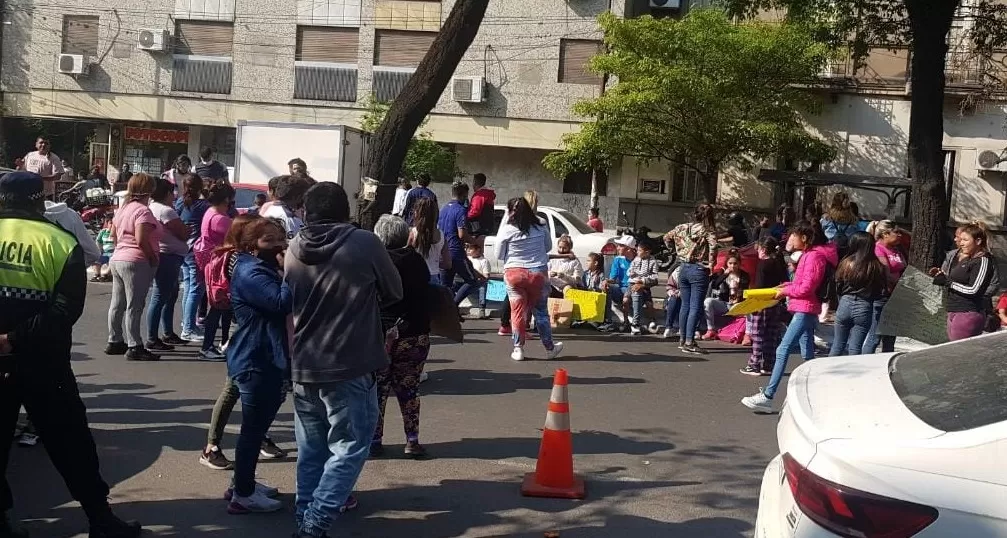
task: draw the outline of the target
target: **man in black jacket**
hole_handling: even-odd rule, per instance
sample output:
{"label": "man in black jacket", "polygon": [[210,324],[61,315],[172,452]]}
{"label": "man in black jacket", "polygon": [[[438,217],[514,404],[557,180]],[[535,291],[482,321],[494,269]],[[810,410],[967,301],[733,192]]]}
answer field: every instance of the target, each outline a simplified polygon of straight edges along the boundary
{"label": "man in black jacket", "polygon": [[[82,313],[86,294],[85,264],[82,250],[75,237],[44,217],[43,179],[38,175],[28,172],[13,172],[0,177],[0,433],[0,474],[5,474],[12,438],[20,407],[24,406],[40,436],[52,462],[63,478],[72,495],[82,506],[90,522],[90,538],[130,538],[139,536],[141,529],[139,523],[122,521],[113,514],[107,499],[109,488],[100,475],[98,457],[70,361],[72,327]],[[24,538],[26,533],[14,529],[7,513],[14,503],[8,483],[4,479],[0,484],[0,538]]]}

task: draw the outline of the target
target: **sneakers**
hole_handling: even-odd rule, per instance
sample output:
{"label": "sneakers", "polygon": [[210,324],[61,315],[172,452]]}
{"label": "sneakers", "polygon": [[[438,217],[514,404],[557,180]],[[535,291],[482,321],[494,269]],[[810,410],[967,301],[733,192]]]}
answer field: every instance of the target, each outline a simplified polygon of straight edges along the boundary
{"label": "sneakers", "polygon": [[149,350],[158,351],[164,351],[169,352],[175,350],[174,346],[170,345],[159,339],[149,341],[145,344],[145,348]]}
{"label": "sneakers", "polygon": [[137,346],[129,349],[125,354],[126,359],[130,361],[156,361],[160,360],[160,356],[152,353],[143,346]]}
{"label": "sneakers", "polygon": [[481,308],[471,308],[469,314],[471,318],[478,319],[483,319],[484,314],[484,310]]}
{"label": "sneakers", "polygon": [[641,335],[642,331],[639,325],[632,325],[630,329],[631,334],[635,336],[636,335]]}
{"label": "sneakers", "polygon": [[[39,437],[35,433],[28,431],[23,431],[19,436],[17,442],[19,446],[25,447],[29,447],[36,446],[39,441]],[[4,536],[1,532],[0,537]]]}
{"label": "sneakers", "polygon": [[498,335],[501,336],[511,336],[512,334],[512,330],[510,326],[501,326],[498,331]]}
{"label": "sneakers", "polygon": [[747,347],[751,347],[753,344],[752,340],[750,335],[746,333],[743,337],[741,343],[741,345]]}
{"label": "sneakers", "polygon": [[765,413],[773,413],[772,399],[768,398],[761,390],[757,394],[743,398],[740,403],[756,412]]}
{"label": "sneakers", "polygon": [[189,341],[183,339],[178,335],[173,333],[164,336],[161,340],[163,343],[174,346],[187,345]]}
{"label": "sneakers", "polygon": [[[260,493],[269,498],[275,498],[279,496],[279,489],[256,481],[254,491],[256,493]],[[225,492],[224,499],[228,501],[232,501],[234,494],[234,486],[231,484]]]}
{"label": "sneakers", "polygon": [[252,495],[245,497],[234,495],[230,501],[227,508],[228,513],[234,515],[241,515],[255,513],[267,513],[279,511],[283,508],[283,502],[269,498],[256,488]]}
{"label": "sneakers", "polygon": [[656,322],[651,322],[648,326],[648,331],[652,334],[656,334],[658,331],[659,327]]}
{"label": "sneakers", "polygon": [[429,380],[429,373],[427,372],[422,372],[419,377],[419,383],[423,383]]}
{"label": "sneakers", "polygon": [[671,339],[678,338],[678,332],[675,330],[670,328],[666,328],[663,334],[663,338],[666,339]]}
{"label": "sneakers", "polygon": [[129,349],[128,345],[124,342],[111,342],[107,344],[104,353],[107,355],[122,355],[126,354]]}
{"label": "sneakers", "polygon": [[555,342],[552,350],[547,350],[546,359],[548,360],[552,360],[560,356],[563,350],[564,344],[561,342]]}
{"label": "sneakers", "polygon": [[233,469],[233,465],[218,447],[214,446],[209,451],[205,450],[202,453],[199,459],[199,463],[211,469],[218,470],[229,470]]}
{"label": "sneakers", "polygon": [[718,333],[715,331],[711,329],[712,330],[709,330],[703,335],[701,339],[705,341],[708,341],[717,339]]}
{"label": "sneakers", "polygon": [[512,352],[511,355],[512,360],[517,361],[523,361],[524,357],[523,348],[521,347],[515,347]]}
{"label": "sneakers", "polygon": [[706,350],[700,347],[694,343],[684,343],[680,346],[680,350],[686,353],[695,354],[707,354]]}
{"label": "sneakers", "polygon": [[132,521],[124,521],[117,517],[109,510],[107,514],[90,522],[89,538],[135,538],[141,536],[142,528],[138,522]]}
{"label": "sneakers", "polygon": [[179,337],[189,343],[200,343],[204,338],[203,332],[200,330],[195,330],[191,332],[183,332]]}
{"label": "sneakers", "polygon": [[748,365],[741,369],[740,368],[740,373],[751,376],[761,376],[762,374],[758,368]]}
{"label": "sneakers", "polygon": [[267,437],[263,441],[260,447],[260,457],[266,459],[279,459],[287,456],[287,452],[276,445],[271,439]]}
{"label": "sneakers", "polygon": [[404,450],[404,454],[411,459],[424,459],[428,457],[428,454],[425,448],[416,441],[407,441]]}
{"label": "sneakers", "polygon": [[204,349],[200,351],[198,356],[200,360],[211,362],[221,362],[226,361],[226,356],[222,353],[216,347],[212,347],[209,349]]}

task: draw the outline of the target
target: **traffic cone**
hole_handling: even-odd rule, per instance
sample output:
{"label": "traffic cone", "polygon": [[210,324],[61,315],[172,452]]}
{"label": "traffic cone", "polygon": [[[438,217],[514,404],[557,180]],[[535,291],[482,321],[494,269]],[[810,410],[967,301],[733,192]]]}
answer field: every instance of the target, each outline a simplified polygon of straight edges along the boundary
{"label": "traffic cone", "polygon": [[573,474],[572,436],[570,429],[568,394],[568,377],[566,369],[556,369],[554,384],[550,400],[539,454],[535,472],[526,474],[521,491],[524,496],[576,499],[585,498],[585,485],[583,480]]}

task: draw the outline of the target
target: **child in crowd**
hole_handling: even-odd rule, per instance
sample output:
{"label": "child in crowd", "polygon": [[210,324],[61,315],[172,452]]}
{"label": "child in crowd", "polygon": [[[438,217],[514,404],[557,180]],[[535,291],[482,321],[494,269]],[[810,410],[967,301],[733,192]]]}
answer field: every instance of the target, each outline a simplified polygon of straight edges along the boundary
{"label": "child in crowd", "polygon": [[677,324],[678,326],[681,304],[681,293],[678,282],[680,271],[680,263],[676,262],[670,270],[668,279],[666,285],[666,300],[665,304],[666,316],[665,330],[663,336],[666,339],[679,339]]}
{"label": "child in crowd", "polygon": [[112,279],[110,270],[107,274],[102,275],[102,267],[107,265],[115,248],[114,238],[111,233],[112,222],[110,218],[99,232],[96,238],[96,243],[102,254],[93,266],[93,275],[91,279],[92,282],[111,282]]}
{"label": "child in crowd", "polygon": [[702,340],[713,340],[717,338],[716,317],[726,315],[731,307],[743,299],[743,291],[749,287],[750,279],[748,273],[741,269],[741,258],[736,250],[732,250],[727,259],[723,272],[714,275],[711,282],[711,297],[706,298],[704,302],[707,330]]}
{"label": "child in crowd", "polygon": [[597,292],[603,292],[605,279],[604,266],[604,259],[599,253],[590,253],[588,256],[588,266],[586,271],[584,272],[582,285],[585,290]]}
{"label": "child in crowd", "polygon": [[[622,310],[629,288],[629,277],[628,272],[631,264],[631,260],[635,258],[637,245],[635,239],[630,236],[622,236],[614,241],[618,249],[618,255],[613,260],[608,278],[605,282],[604,289],[609,297],[606,308],[606,319],[615,322],[615,326],[619,325],[619,321],[612,318],[612,305],[616,305]],[[625,330],[616,328],[613,330]]]}
{"label": "child in crowd", "polygon": [[[628,275],[631,292],[630,296],[632,309],[631,334],[638,335],[642,333],[641,324],[643,308],[651,301],[651,287],[658,284],[659,263],[657,259],[652,256],[652,246],[648,243],[641,243],[638,248],[638,253],[631,263],[628,271]],[[656,324],[652,322],[651,330],[656,330]]]}
{"label": "child in crowd", "polygon": [[483,246],[479,244],[470,244],[466,246],[468,260],[472,266],[474,275],[479,282],[478,286],[471,291],[478,294],[478,306],[472,314],[479,319],[486,319],[487,295],[488,283],[491,270],[489,261],[484,256]]}
{"label": "child in crowd", "polygon": [[[744,374],[754,376],[771,375],[775,362],[775,353],[782,337],[782,321],[785,314],[785,306],[781,303],[750,315],[750,328],[748,332],[751,338],[752,352],[746,366],[739,371]],[[785,253],[779,241],[771,236],[760,241],[757,250],[759,260],[753,285],[753,289],[775,288],[788,280],[788,267],[784,257]]]}

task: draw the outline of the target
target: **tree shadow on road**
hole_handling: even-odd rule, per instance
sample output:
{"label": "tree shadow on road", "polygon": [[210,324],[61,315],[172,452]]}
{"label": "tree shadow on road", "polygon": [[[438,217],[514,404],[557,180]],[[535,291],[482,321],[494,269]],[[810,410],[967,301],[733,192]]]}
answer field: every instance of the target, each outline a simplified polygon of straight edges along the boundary
{"label": "tree shadow on road", "polygon": [[[431,443],[425,444],[431,454],[439,458],[452,458],[497,460],[515,457],[536,458],[541,441],[540,437],[508,438],[463,438],[457,441],[441,443]],[[575,454],[582,455],[616,454],[645,455],[676,449],[674,443],[635,439],[601,431],[573,431],[573,448]]]}
{"label": "tree shadow on road", "polygon": [[[553,387],[553,377],[540,375],[535,373],[502,373],[485,370],[457,369],[435,369],[432,375],[435,381],[421,387],[422,396],[443,395],[485,395],[514,393],[520,390],[547,390]],[[641,384],[647,381],[641,378],[617,377],[602,377],[598,378],[569,376],[569,385],[587,385]]]}

